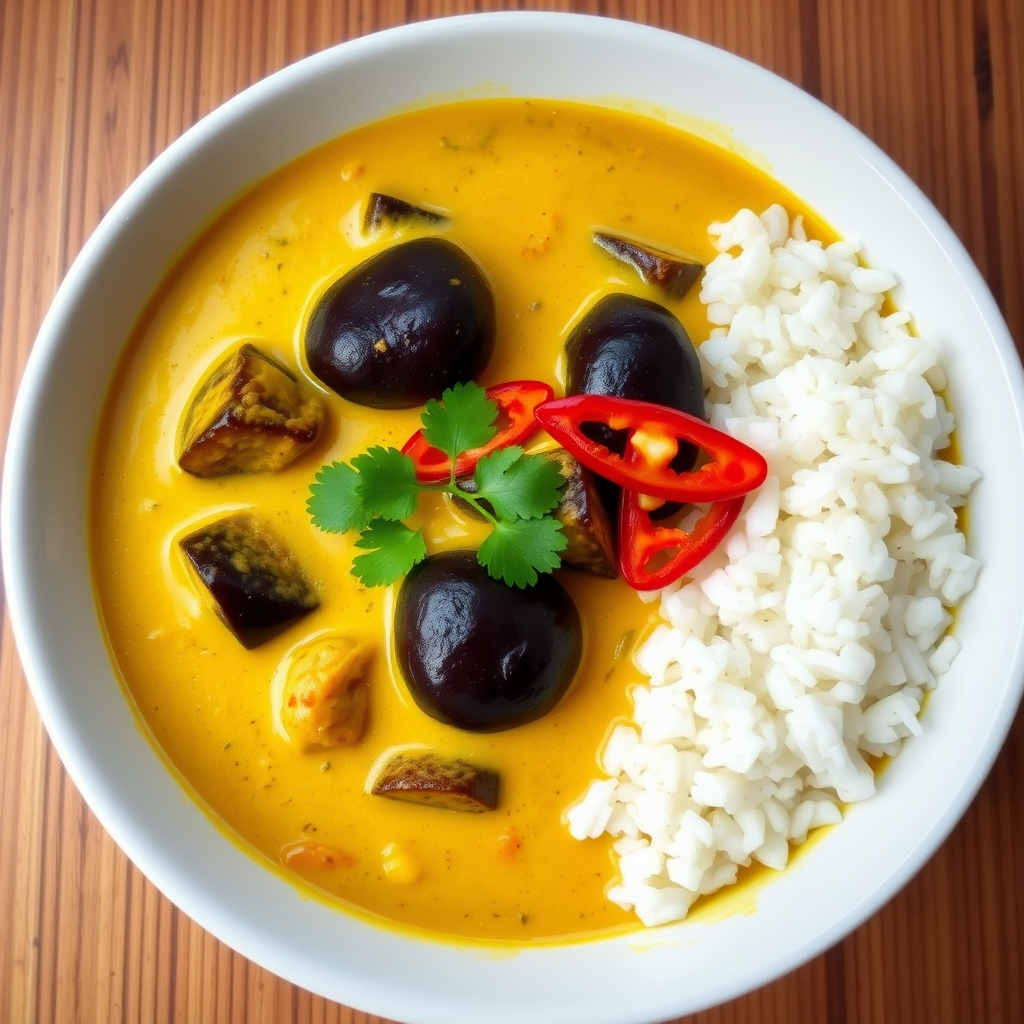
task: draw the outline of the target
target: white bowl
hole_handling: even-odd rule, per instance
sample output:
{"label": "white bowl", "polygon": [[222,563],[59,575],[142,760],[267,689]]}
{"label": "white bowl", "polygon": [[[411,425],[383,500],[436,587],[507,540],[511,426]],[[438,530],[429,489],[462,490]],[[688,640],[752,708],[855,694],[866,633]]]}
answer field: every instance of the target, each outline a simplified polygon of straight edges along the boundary
{"label": "white bowl", "polygon": [[[1024,534],[1018,526],[1024,502],[1024,390],[1018,357],[989,292],[956,236],[908,178],[868,140],[814,99],[753,64],[681,36],[607,19],[541,14],[496,14],[431,21],[358,39],[298,63],[245,91],[186,133],[150,166],[111,209],[70,270],[32,349],[11,426],[3,490],[2,533],[5,579],[14,629],[29,683],[56,748],[88,803],[125,852],[168,897],[209,931],[259,964],[319,994],[380,1015],[426,1024],[639,1022],[666,1019],[734,997],[788,971],[841,938],[889,899],[923,864],[955,824],[982,782],[1007,732],[1021,692]],[[755,912],[595,942],[529,949],[507,957],[380,930],[308,898],[245,855],[187,798],[141,734],[111,669],[94,605],[85,540],[89,452],[113,365],[136,320],[173,259],[209,218],[249,184],[334,135],[415,101],[468,92],[588,99],[629,98],[726,126],[737,142],[766,158],[776,178],[820,212],[839,232],[865,241],[869,260],[900,275],[899,301],[944,347],[964,460],[983,471],[971,506],[971,543],[984,568],[957,621],[963,651],[926,710],[924,735],[910,742],[886,774],[878,791],[760,892]]]}

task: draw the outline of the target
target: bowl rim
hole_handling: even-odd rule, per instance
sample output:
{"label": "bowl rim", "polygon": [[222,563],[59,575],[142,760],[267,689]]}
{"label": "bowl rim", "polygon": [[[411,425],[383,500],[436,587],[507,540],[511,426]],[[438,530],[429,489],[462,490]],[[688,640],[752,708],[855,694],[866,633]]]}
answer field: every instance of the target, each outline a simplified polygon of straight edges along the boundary
{"label": "bowl rim", "polygon": [[[798,108],[822,110],[872,169],[892,182],[914,213],[926,223],[940,247],[956,265],[990,331],[1016,402],[1016,432],[1023,433],[1024,382],[1019,357],[991,293],[959,239],[920,189],[875,144],[828,107],[770,71],[726,51],[667,30],[589,15],[517,11],[467,14],[404,25],[341,43],[283,68],[223,103],[173,141],[124,191],[83,246],[59,288],[29,354],[12,414],[0,499],[0,543],[12,628],[29,687],[55,749],[90,808],[121,848],[173,903],[221,940],[272,971],[282,973],[273,947],[260,944],[204,907],[199,892],[182,880],[173,859],[141,842],[136,829],[123,820],[123,808],[107,789],[47,680],[50,671],[44,636],[36,621],[38,595],[23,545],[38,525],[20,499],[22,482],[34,472],[27,455],[43,386],[53,368],[67,322],[90,283],[96,264],[115,246],[125,224],[135,218],[161,183],[173,177],[210,139],[237,122],[251,117],[265,102],[338,66],[372,58],[397,46],[412,47],[512,26],[543,32],[553,30],[605,37],[610,33],[646,44],[670,45],[681,54],[713,54],[723,66],[786,93]],[[678,994],[652,996],[635,1009],[647,1016],[624,1015],[620,1006],[578,1008],[559,1006],[553,1021],[632,1022],[694,1012],[727,998],[734,998],[798,966],[836,942],[878,910],[924,865],[962,816],[989,771],[1013,721],[1024,684],[1024,651],[1018,634],[1015,660],[1009,668],[1017,686],[1008,688],[992,722],[989,743],[937,817],[917,854],[897,865],[867,899],[837,918],[832,927],[744,972],[741,982],[723,982],[703,993],[699,1002],[681,1003]],[[435,1021],[474,1020],[473,1011],[434,1003],[424,1008],[421,995],[385,991],[357,976],[350,976],[344,993],[332,992],[329,997],[396,1019]],[[322,978],[294,968],[283,976],[314,991],[323,992]],[[494,1021],[519,1019],[523,1007],[492,1007]],[[533,960],[536,950],[526,950],[523,957]]]}

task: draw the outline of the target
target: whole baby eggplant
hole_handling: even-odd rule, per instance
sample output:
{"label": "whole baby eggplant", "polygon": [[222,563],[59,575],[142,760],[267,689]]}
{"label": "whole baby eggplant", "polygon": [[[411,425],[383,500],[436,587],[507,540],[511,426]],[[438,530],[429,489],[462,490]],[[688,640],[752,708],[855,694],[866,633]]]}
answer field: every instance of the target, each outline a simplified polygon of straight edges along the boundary
{"label": "whole baby eggplant", "polygon": [[[706,420],[703,379],[698,355],[684,327],[673,313],[658,303],[618,292],[600,299],[573,327],[566,342],[566,394],[600,394],[656,403],[677,409]],[[584,428],[590,437],[620,454],[624,451],[626,435],[602,425],[592,424]],[[670,466],[677,472],[686,472],[696,464],[697,448],[682,444]],[[613,522],[617,516],[618,488],[601,481],[602,498]],[[678,505],[669,505],[666,511],[677,509]]]}
{"label": "whole baby eggplant", "polygon": [[681,323],[668,309],[654,302],[626,294],[611,294],[600,300],[573,327],[566,342],[566,394],[600,394],[651,402],[672,407],[704,419],[705,414],[702,372],[696,350]]}
{"label": "whole baby eggplant", "polygon": [[457,551],[434,555],[417,564],[404,580],[395,608],[396,654],[401,673],[415,702],[426,714],[442,722],[474,733],[499,731],[530,722],[549,712],[565,693],[575,675],[582,653],[581,618],[570,596],[552,575],[541,575],[534,587],[516,588],[490,577],[471,551]]}
{"label": "whole baby eggplant", "polygon": [[375,254],[332,284],[317,302],[306,328],[305,349],[310,371],[343,398],[373,408],[409,408],[441,396],[444,390],[459,382],[471,380],[485,368],[494,346],[495,312],[492,292],[481,270],[466,252],[446,239],[427,237],[404,242]]}

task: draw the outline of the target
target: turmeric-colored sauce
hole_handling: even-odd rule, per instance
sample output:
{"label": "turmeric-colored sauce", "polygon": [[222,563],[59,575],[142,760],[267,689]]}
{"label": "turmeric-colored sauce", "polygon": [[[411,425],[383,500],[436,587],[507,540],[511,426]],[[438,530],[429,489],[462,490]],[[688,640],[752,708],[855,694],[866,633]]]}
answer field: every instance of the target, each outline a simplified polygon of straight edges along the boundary
{"label": "turmeric-colored sauce", "polygon": [[[241,843],[287,876],[348,908],[398,926],[487,941],[561,939],[633,927],[636,921],[603,896],[614,875],[609,839],[580,843],[570,838],[561,816],[597,773],[596,756],[613,719],[629,714],[628,686],[641,680],[630,659],[656,611],[621,582],[561,569],[558,577],[576,601],[584,624],[585,654],[574,684],[553,712],[532,724],[488,735],[463,732],[428,718],[410,699],[393,660],[391,630],[395,588],[366,589],[350,574],[354,535],[329,535],[312,528],[305,506],[313,476],[323,462],[347,461],[373,443],[398,447],[419,427],[420,409],[382,412],[346,402],[312,379],[303,365],[303,329],[312,305],[327,285],[378,250],[415,235],[442,234],[464,248],[485,271],[497,308],[497,344],[480,384],[534,377],[560,386],[560,353],[568,327],[601,295],[624,291],[664,303],[682,320],[696,345],[709,335],[697,285],[683,300],[669,299],[591,242],[596,227],[711,260],[707,226],[746,205],[760,211],[778,200],[797,213],[795,201],[766,175],[709,142],[637,115],[567,103],[503,99],[471,101],[411,112],[351,132],[286,166],[234,203],[179,260],[136,331],[111,388],[93,468],[91,539],[97,598],[115,665],[153,741],[196,799]],[[198,479],[177,468],[177,444],[185,412],[206,373],[245,339],[288,366],[329,405],[327,426],[313,448],[278,473]],[[257,511],[308,570],[320,594],[319,608],[270,642],[246,651],[223,625],[183,559],[178,541],[198,525],[240,508]],[[318,632],[327,630],[370,643],[368,728],[354,747],[298,749],[275,729],[271,681],[285,653]],[[384,751],[405,744],[424,744],[498,771],[502,787],[498,810],[475,814],[395,802],[365,793],[366,776]],[[360,224],[369,193],[381,192],[448,213],[447,225],[418,224],[365,237]],[[477,544],[479,528],[441,504],[423,503],[430,551]]]}

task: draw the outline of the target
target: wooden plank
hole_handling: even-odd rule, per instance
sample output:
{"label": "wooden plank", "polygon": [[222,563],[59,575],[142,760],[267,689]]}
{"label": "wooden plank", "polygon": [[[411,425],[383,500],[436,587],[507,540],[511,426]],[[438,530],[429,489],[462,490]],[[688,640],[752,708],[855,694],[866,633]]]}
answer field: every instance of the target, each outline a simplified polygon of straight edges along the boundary
{"label": "wooden plank", "polygon": [[[310,52],[390,25],[468,11],[519,8],[581,11],[660,25],[730,49],[801,85],[844,114],[894,156],[947,216],[994,289],[1021,350],[1024,339],[1024,132],[1024,6],[1017,0],[861,0],[569,0],[513,3],[500,0],[291,0],[154,0],[8,0],[0,7],[0,347],[0,412],[6,425],[28,350],[56,283],[104,212],[141,168],[198,118],[253,81]],[[277,1024],[363,1024],[377,1020],[297,989],[245,961],[180,914],[129,864],[85,807],[46,741],[25,687],[5,621],[0,653],[0,1020],[15,1022],[273,1022]],[[704,1024],[853,1024],[1024,1021],[1024,866],[1019,795],[1024,789],[1024,723],[1019,718],[988,782],[963,821],[926,869],[884,909],[834,949],[763,990],[684,1020]]]}
{"label": "wooden plank", "polygon": [[[0,410],[5,435],[12,411],[15,391],[33,338],[63,271],[66,178],[69,171],[67,133],[72,72],[72,45],[77,24],[72,3],[40,5],[6,4],[0,11],[0,130],[5,144],[0,148]],[[38,922],[43,901],[44,839],[40,821],[49,750],[36,710],[28,694],[13,645],[9,621],[5,618],[0,646],[0,768],[3,778],[0,817],[0,920],[10,924],[0,931],[0,1015],[12,1021],[34,1020],[37,1009]]]}

